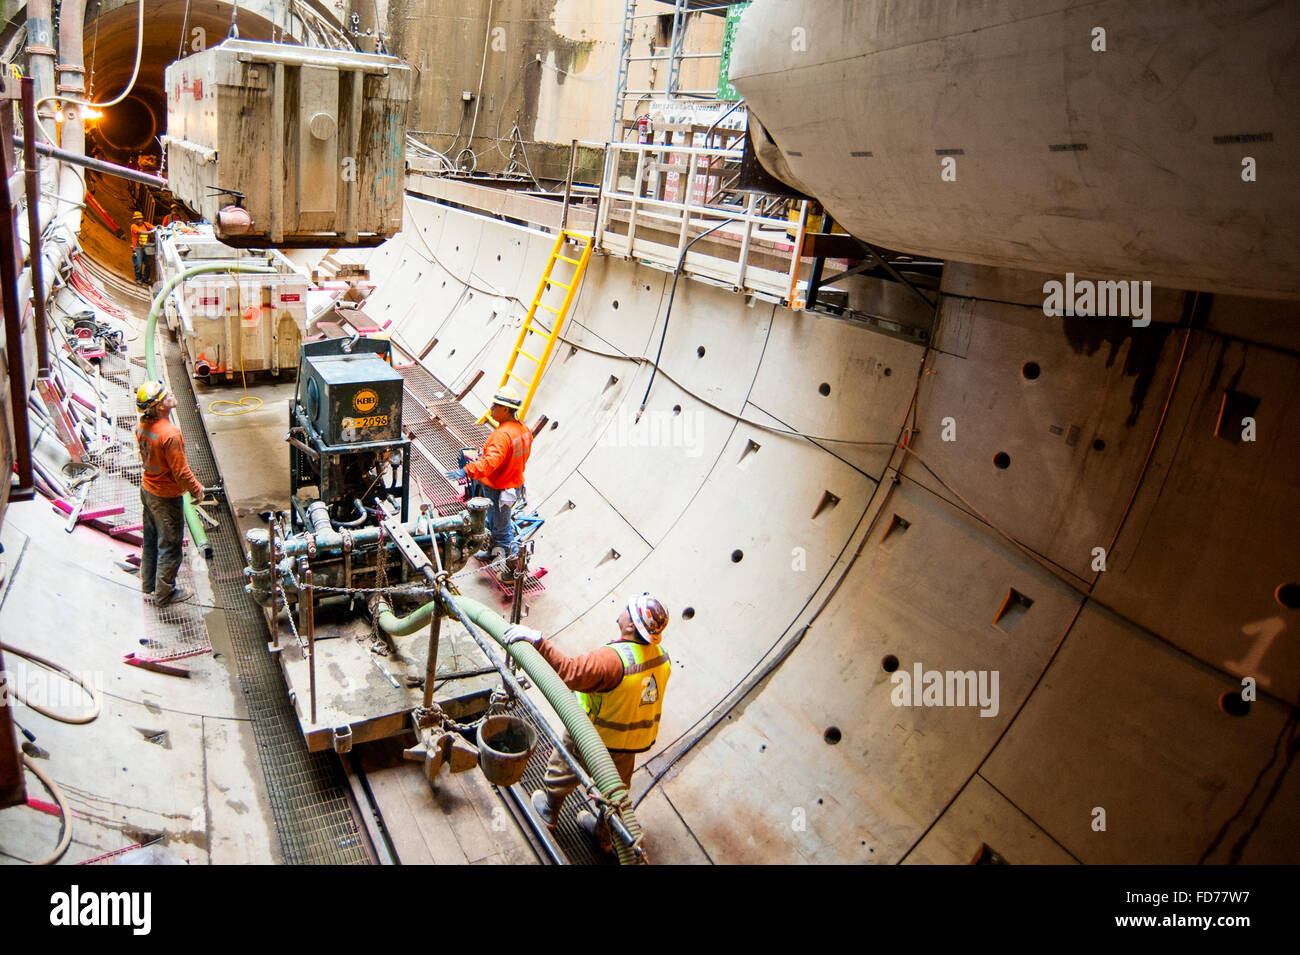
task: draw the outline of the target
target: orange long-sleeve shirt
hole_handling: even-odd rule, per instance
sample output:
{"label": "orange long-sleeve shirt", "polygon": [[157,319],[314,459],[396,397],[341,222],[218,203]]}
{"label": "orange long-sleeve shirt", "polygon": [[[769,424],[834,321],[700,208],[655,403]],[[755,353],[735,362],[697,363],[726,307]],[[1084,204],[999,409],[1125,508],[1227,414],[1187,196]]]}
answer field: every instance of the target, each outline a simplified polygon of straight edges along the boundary
{"label": "orange long-sleeve shirt", "polygon": [[155,419],[142,419],[134,431],[144,469],[142,484],[145,490],[156,496],[168,498],[179,497],[187,491],[196,498],[202,498],[203,488],[189,467],[185,454],[183,437],[179,428],[167,418]]}
{"label": "orange long-sleeve shirt", "polygon": [[576,657],[570,657],[564,654],[547,639],[543,639],[537,648],[539,652],[572,691],[587,693],[605,693],[613,690],[622,682],[624,674],[624,665],[617,652],[607,645]]}
{"label": "orange long-sleeve shirt", "polygon": [[152,233],[154,228],[150,223],[132,223],[130,228],[133,247],[140,246],[152,245],[153,241]]}
{"label": "orange long-sleeve shirt", "polygon": [[518,488],[524,484],[524,470],[531,451],[532,434],[521,422],[512,420],[501,424],[490,435],[478,460],[468,463],[465,469],[467,475],[495,489]]}

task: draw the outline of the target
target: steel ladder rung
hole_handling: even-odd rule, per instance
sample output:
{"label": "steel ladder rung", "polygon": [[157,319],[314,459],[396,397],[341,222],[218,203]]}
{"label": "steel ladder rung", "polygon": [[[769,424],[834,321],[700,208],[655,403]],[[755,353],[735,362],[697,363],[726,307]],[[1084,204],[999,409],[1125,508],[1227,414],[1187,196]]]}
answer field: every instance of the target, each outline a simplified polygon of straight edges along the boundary
{"label": "steel ladder rung", "polygon": [[571,288],[571,285],[560,282],[553,279],[547,278],[546,281],[550,285],[566,289],[567,290]]}

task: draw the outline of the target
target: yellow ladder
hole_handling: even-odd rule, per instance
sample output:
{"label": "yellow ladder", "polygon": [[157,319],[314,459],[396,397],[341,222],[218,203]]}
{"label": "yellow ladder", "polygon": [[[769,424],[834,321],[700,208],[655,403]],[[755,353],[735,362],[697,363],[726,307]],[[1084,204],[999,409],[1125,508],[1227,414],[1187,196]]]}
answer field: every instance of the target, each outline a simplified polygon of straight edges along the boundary
{"label": "yellow ladder", "polygon": [[[497,390],[504,388],[513,380],[526,388],[518,418],[523,420],[540,381],[547,362],[562,331],[567,315],[592,252],[593,237],[562,229],[558,234],[540,282],[522,325]],[[564,299],[558,308],[543,303],[542,299],[550,286],[564,289]],[[564,262],[576,267],[566,283],[553,277],[553,271],[557,262]],[[517,370],[517,362],[521,357],[532,362],[534,366],[530,377],[521,376]],[[554,316],[549,332],[537,318],[539,308],[551,312]],[[576,258],[564,254],[566,241],[571,239],[582,248]],[[526,344],[532,349],[537,348],[537,342],[528,340],[531,335],[542,340],[540,356],[524,349]],[[488,412],[484,413],[478,420],[482,423],[488,421]]]}

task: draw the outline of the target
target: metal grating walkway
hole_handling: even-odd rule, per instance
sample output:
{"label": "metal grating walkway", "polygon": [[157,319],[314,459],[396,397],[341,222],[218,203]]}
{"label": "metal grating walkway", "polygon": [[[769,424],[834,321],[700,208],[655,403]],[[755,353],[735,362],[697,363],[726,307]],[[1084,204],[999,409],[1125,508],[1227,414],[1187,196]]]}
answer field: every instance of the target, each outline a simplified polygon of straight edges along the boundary
{"label": "metal grating walkway", "polygon": [[[243,568],[246,559],[231,510],[223,499],[217,518],[221,527],[208,530],[213,552],[208,568],[216,602],[223,611],[265,778],[273,815],[285,862],[292,864],[368,864],[371,860],[354,813],[341,763],[333,752],[309,753],[296,715],[289,703],[283,677],[266,649],[270,637],[261,612],[244,591]],[[162,336],[170,381],[179,401],[175,420],[185,434],[188,461],[203,485],[215,485],[218,475],[178,347],[166,334]]]}

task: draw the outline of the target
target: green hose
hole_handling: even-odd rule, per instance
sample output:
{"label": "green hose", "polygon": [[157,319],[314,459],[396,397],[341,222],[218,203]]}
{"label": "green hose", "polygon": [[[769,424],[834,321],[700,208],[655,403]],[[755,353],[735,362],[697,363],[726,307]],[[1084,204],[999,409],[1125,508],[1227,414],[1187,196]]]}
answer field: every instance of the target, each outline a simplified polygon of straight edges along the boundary
{"label": "green hose", "polygon": [[[146,325],[144,345],[147,378],[158,380],[155,356],[155,333],[157,320],[163,304],[178,284],[193,276],[207,273],[224,272],[275,273],[276,269],[267,266],[235,264],[214,264],[195,266],[184,271],[167,282],[153,301]],[[208,558],[212,556],[212,549],[189,492],[184,492],[182,504],[183,514],[192,539]]]}
{"label": "green hose", "polygon": [[391,636],[410,636],[428,625],[439,603],[436,599],[426,604],[404,617],[399,618],[390,610],[385,610],[380,613],[377,619],[378,626]]}
{"label": "green hose", "polygon": [[[635,843],[640,843],[643,833],[636,819],[628,792],[603,742],[572,691],[568,688],[534,646],[524,640],[506,646],[504,634],[510,624],[495,612],[478,602],[462,596],[453,596],[456,607],[471,621],[488,633],[519,664],[555,710],[575,742],[581,761],[591,775],[599,791],[619,815]],[[385,632],[395,636],[410,635],[426,625],[437,608],[436,599],[400,619],[390,611],[382,611],[377,618],[377,623]],[[631,848],[615,838],[614,843],[621,864],[633,864],[638,861]]]}

